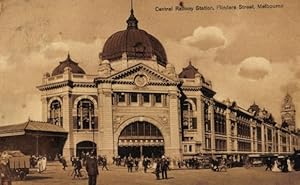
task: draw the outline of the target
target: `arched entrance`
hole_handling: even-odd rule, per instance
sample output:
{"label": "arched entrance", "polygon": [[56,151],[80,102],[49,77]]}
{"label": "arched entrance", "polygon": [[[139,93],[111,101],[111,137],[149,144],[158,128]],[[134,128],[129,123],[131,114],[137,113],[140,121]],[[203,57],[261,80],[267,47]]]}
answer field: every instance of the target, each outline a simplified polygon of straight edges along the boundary
{"label": "arched entrance", "polygon": [[119,137],[118,144],[118,154],[122,157],[126,156],[139,157],[162,157],[160,156],[164,154],[164,139],[160,130],[154,125],[148,122],[144,121],[136,121],[126,126],[122,131]]}
{"label": "arched entrance", "polygon": [[95,152],[96,155],[96,153],[97,149],[96,151],[97,146],[96,143],[95,143],[91,141],[83,141],[78,143],[77,142],[76,149],[76,156],[80,157],[80,158],[84,157],[84,155],[88,153]]}

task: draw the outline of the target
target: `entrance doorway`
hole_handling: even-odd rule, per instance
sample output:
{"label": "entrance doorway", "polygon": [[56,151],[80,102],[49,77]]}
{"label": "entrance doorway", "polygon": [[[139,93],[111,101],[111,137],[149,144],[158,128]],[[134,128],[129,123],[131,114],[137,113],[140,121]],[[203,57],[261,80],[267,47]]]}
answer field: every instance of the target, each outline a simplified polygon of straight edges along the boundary
{"label": "entrance doorway", "polygon": [[93,152],[94,152],[96,155],[97,147],[96,143],[89,141],[84,141],[77,143],[76,148],[76,156],[80,157],[81,158],[85,157],[86,154]]}
{"label": "entrance doorway", "polygon": [[135,158],[136,157],[140,158],[141,157],[147,157],[154,158],[161,157],[164,153],[164,140],[162,135],[159,129],[154,125],[145,121],[137,121],[130,124],[123,129],[119,137],[118,148],[118,153],[122,158],[130,156]]}
{"label": "entrance doorway", "polygon": [[141,156],[151,158],[157,158],[161,157],[164,153],[164,147],[162,146],[119,146],[118,150],[118,154],[123,158],[123,157],[127,157],[130,156],[134,158],[140,158]]}

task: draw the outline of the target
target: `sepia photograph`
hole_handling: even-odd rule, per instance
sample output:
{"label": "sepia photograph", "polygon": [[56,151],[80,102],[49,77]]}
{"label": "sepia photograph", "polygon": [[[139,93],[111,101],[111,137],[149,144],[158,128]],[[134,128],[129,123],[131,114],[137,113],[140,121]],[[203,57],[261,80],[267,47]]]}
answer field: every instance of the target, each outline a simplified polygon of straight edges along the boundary
{"label": "sepia photograph", "polygon": [[300,1],[293,0],[115,0],[0,0],[0,185],[164,185],[300,185]]}

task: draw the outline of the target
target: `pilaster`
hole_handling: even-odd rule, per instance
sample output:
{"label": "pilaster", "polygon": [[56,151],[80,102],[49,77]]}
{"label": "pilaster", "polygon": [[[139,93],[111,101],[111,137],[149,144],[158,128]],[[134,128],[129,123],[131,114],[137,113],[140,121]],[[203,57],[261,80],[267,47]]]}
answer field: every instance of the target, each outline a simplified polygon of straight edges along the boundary
{"label": "pilaster", "polygon": [[231,121],[230,116],[231,112],[229,108],[227,108],[226,111],[226,141],[227,151],[232,151],[231,144]]}
{"label": "pilaster", "polygon": [[68,133],[67,139],[64,146],[63,150],[63,154],[67,160],[68,159],[69,159],[71,155],[74,155],[74,147],[73,134],[73,130],[72,111],[72,100],[71,89],[67,87],[67,91],[63,94],[63,105],[62,109],[63,113],[63,127]]}
{"label": "pilaster", "polygon": [[46,96],[42,96],[41,100],[42,104],[42,121],[47,122],[48,120],[48,106],[47,97]]}
{"label": "pilaster", "polygon": [[214,122],[215,124],[214,115],[214,104],[212,101],[210,105],[209,104],[209,109],[211,121],[211,149],[213,154],[216,150],[215,143],[215,126]]}
{"label": "pilaster", "polygon": [[[100,139],[97,143],[99,143],[99,146],[97,146],[100,152],[100,155],[106,155],[107,159],[111,159],[114,155],[114,139],[112,115],[112,95],[111,84],[106,83],[108,84],[103,84],[99,85],[98,90],[98,99],[99,105],[98,103],[99,116],[98,114],[99,122],[99,133],[97,133],[101,136],[97,138]],[[114,137],[118,137],[120,136],[116,136]]]}
{"label": "pilaster", "polygon": [[278,136],[278,153],[281,153],[281,134],[279,128],[277,132]]}
{"label": "pilaster", "polygon": [[253,129],[252,124],[250,124],[250,131],[251,145],[251,152],[254,152],[254,142]]}
{"label": "pilaster", "polygon": [[170,132],[170,142],[168,146],[165,146],[166,154],[168,156],[174,159],[175,158],[181,158],[181,137],[180,132],[181,134],[180,127],[180,122],[181,118],[180,113],[180,107],[179,96],[178,92],[174,90],[169,92],[169,114],[170,120],[169,124]]}
{"label": "pilaster", "polygon": [[265,127],[262,123],[261,126],[261,140],[262,150],[261,150],[263,154],[265,151],[265,147],[266,143],[265,138]]}

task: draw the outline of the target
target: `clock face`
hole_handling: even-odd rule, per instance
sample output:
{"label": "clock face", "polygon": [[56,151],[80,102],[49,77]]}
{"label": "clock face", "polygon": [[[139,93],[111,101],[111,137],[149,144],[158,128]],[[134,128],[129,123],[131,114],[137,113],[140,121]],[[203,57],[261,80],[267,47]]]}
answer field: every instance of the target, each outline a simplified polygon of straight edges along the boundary
{"label": "clock face", "polygon": [[139,74],[138,76],[137,74],[134,80],[135,84],[140,87],[142,87],[146,85],[148,81],[147,77],[143,74]]}

